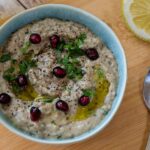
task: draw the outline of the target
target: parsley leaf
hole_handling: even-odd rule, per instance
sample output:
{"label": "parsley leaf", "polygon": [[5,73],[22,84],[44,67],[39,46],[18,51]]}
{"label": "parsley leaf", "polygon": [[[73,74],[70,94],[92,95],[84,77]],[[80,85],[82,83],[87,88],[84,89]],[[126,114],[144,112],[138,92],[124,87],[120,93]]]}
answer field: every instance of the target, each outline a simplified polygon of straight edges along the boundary
{"label": "parsley leaf", "polygon": [[62,55],[60,51],[56,51],[57,63],[62,64],[62,60],[61,55]]}
{"label": "parsley leaf", "polygon": [[20,73],[23,74],[27,73],[30,68],[35,67],[36,67],[36,61],[32,60],[22,60],[20,64],[19,65]]}
{"label": "parsley leaf", "polygon": [[78,39],[83,43],[86,38],[86,33],[81,33]]}
{"label": "parsley leaf", "polygon": [[12,73],[16,70],[15,69],[14,67],[12,67],[8,68],[5,72],[6,73]]}
{"label": "parsley leaf", "polygon": [[78,36],[80,37],[77,37],[77,40],[76,38],[74,42],[77,47],[81,48],[82,44],[83,44],[85,39],[86,39],[86,35],[87,34],[83,33]]}
{"label": "parsley leaf", "polygon": [[73,79],[78,80],[82,78],[83,74],[82,75],[82,70],[80,64],[78,60],[74,58],[73,59],[66,55],[63,59],[60,60],[61,64],[63,64],[66,70],[68,78],[71,79]]}
{"label": "parsley leaf", "polygon": [[21,62],[19,65],[20,72],[21,74],[25,74],[28,70],[28,65],[27,61],[24,60],[22,61]]}
{"label": "parsley leaf", "polygon": [[67,49],[68,52],[70,57],[75,57],[84,55],[84,51],[76,45],[73,44],[75,43],[70,43],[66,45],[65,44],[64,48]]}
{"label": "parsley leaf", "polygon": [[34,60],[30,60],[29,63],[30,68],[38,66],[37,65],[35,60]]}
{"label": "parsley leaf", "polygon": [[62,52],[64,48],[65,42],[63,39],[57,46],[56,49],[57,50],[61,52]]}
{"label": "parsley leaf", "polygon": [[10,53],[5,53],[7,54],[3,54],[0,58],[0,62],[2,62],[2,63],[10,60],[11,58],[11,57]]}
{"label": "parsley leaf", "polygon": [[11,81],[15,80],[17,78],[15,77],[14,77],[12,73],[16,70],[15,69],[14,67],[12,67],[8,68],[8,69],[4,71],[3,77],[5,80],[10,82]]}
{"label": "parsley leaf", "polygon": [[16,75],[13,74],[15,70],[15,68],[13,67],[8,68],[5,72],[4,70],[3,78],[10,83],[11,86],[13,91],[15,92],[13,93],[17,93],[20,92],[21,88],[19,86],[16,82],[15,79],[16,81]]}
{"label": "parsley leaf", "polygon": [[98,77],[101,79],[105,79],[105,75],[104,70],[100,69],[102,68],[97,68],[99,69],[96,69]]}
{"label": "parsley leaf", "polygon": [[17,60],[15,59],[13,59],[11,60],[12,64],[16,64]]}
{"label": "parsley leaf", "polygon": [[84,89],[83,92],[84,95],[89,97],[92,98],[93,98],[95,94],[95,90],[93,89]]}
{"label": "parsley leaf", "polygon": [[28,40],[27,42],[24,43],[22,48],[20,49],[23,54],[27,53],[27,51],[31,44]]}
{"label": "parsley leaf", "polygon": [[14,93],[18,93],[22,90],[21,89],[17,83],[15,82],[13,82],[12,85],[12,89]]}
{"label": "parsley leaf", "polygon": [[76,56],[80,56],[84,55],[84,51],[81,49],[82,45],[83,44],[86,37],[86,35],[87,34],[83,33],[81,34],[80,35],[80,36],[76,38],[73,42],[71,42],[68,48],[69,55],[73,57]]}
{"label": "parsley leaf", "polygon": [[50,103],[55,99],[53,98],[46,98],[42,100],[44,101],[42,102],[46,103]]}
{"label": "parsley leaf", "polygon": [[81,41],[78,37],[75,41],[71,41],[69,42],[65,45],[64,46],[64,50],[65,48],[68,52],[70,57],[75,57],[73,56],[77,57],[75,56],[80,56],[84,55],[84,52],[81,48],[82,43],[83,45],[82,39]]}
{"label": "parsley leaf", "polygon": [[[66,42],[64,42],[64,40],[58,45],[56,49],[57,51],[56,50],[57,59],[57,63],[62,64],[63,64],[66,70],[68,78],[71,79],[79,80],[80,79],[84,76],[83,75],[80,63],[77,59],[77,58],[75,57],[84,55],[84,51],[81,49],[82,45],[83,44],[86,37],[86,35],[87,34],[83,33],[81,35],[80,33],[80,37],[79,35],[74,41],[73,39]],[[65,49],[67,53],[68,54],[63,57],[65,58],[61,58],[61,51]]]}
{"label": "parsley leaf", "polygon": [[70,40],[67,42],[66,43],[63,39],[62,42],[57,46],[56,50],[61,51],[65,50],[63,49],[67,50],[68,53],[70,57],[73,57],[80,56],[84,55],[84,51],[81,49],[82,45],[83,44],[86,37],[86,35],[87,34],[83,33],[81,34],[74,40],[75,39]]}

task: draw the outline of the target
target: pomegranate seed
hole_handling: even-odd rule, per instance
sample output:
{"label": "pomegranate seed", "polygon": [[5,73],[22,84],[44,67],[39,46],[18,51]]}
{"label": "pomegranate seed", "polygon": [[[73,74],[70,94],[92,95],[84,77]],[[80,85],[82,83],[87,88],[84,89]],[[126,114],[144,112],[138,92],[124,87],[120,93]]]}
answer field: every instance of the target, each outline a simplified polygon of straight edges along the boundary
{"label": "pomegranate seed", "polygon": [[40,119],[41,113],[41,112],[38,107],[32,107],[30,110],[30,117],[32,121],[38,121]]}
{"label": "pomegranate seed", "polygon": [[8,94],[4,93],[1,93],[0,96],[0,103],[2,104],[6,104],[10,103],[11,99],[11,98]]}
{"label": "pomegranate seed", "polygon": [[96,49],[94,48],[90,48],[85,51],[87,57],[91,60],[95,60],[100,57],[99,56],[99,55]]}
{"label": "pomegranate seed", "polygon": [[60,37],[57,35],[53,35],[49,38],[51,45],[52,48],[56,48],[57,46],[60,42]]}
{"label": "pomegranate seed", "polygon": [[35,33],[34,33],[32,34],[31,34],[29,39],[32,44],[39,44],[41,41],[41,36],[39,34]]}
{"label": "pomegranate seed", "polygon": [[84,95],[79,98],[78,103],[83,106],[85,106],[89,104],[90,100],[91,99],[87,96]]}
{"label": "pomegranate seed", "polygon": [[58,66],[57,68],[56,66],[53,70],[53,73],[56,77],[61,78],[65,77],[66,75],[66,71],[62,68]]}
{"label": "pomegranate seed", "polygon": [[66,112],[69,110],[69,106],[68,105],[65,101],[61,100],[58,100],[56,103],[56,108],[59,110]]}
{"label": "pomegranate seed", "polygon": [[24,75],[19,75],[16,80],[19,86],[22,87],[26,86],[28,84],[27,77]]}

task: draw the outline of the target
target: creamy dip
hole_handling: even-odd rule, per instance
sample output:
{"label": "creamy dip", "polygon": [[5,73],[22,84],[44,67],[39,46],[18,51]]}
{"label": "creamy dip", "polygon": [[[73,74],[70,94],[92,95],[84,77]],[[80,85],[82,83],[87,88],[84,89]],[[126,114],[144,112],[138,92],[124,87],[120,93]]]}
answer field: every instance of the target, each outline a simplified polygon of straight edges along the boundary
{"label": "creamy dip", "polygon": [[68,138],[77,136],[95,127],[101,121],[111,108],[115,96],[118,77],[118,70],[116,61],[111,51],[103,44],[101,40],[92,33],[89,29],[82,25],[69,21],[63,21],[50,18],[29,24],[12,34],[8,41],[1,47],[0,68],[0,110],[14,123],[16,127],[34,136],[45,138]]}

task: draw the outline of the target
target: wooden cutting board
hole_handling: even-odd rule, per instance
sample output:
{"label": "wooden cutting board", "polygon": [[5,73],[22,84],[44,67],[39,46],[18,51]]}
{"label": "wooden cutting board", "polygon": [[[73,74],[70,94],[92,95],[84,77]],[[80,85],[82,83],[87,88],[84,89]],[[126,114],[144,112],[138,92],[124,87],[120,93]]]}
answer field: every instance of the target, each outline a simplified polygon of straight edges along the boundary
{"label": "wooden cutting board", "polygon": [[55,146],[53,145],[46,145],[32,142],[22,138],[14,134],[9,131],[4,127],[0,124],[0,150],[64,150],[126,150],[145,150],[145,148],[148,136],[148,132],[150,128],[150,118],[149,114],[144,105],[142,97],[142,89],[144,76],[147,72],[147,68],[150,64],[150,44],[136,38],[126,27],[123,21],[121,14],[121,0],[77,0],[75,1],[67,0],[8,0],[0,0],[0,25],[9,17],[25,9],[38,5],[46,3],[61,3],[79,7],[90,12],[103,20],[115,31],[119,38],[125,50],[126,55],[128,63],[128,80],[126,92],[124,97],[123,102],[119,110],[114,118],[111,122],[102,132],[87,140],[76,144]]}

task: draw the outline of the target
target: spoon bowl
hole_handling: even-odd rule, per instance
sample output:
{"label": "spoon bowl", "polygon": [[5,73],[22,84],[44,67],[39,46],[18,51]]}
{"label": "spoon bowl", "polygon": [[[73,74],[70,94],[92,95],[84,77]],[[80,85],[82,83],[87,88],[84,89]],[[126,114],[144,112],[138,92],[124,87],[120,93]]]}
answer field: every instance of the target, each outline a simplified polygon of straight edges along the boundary
{"label": "spoon bowl", "polygon": [[149,70],[145,78],[144,83],[143,92],[143,96],[145,104],[150,111],[150,70]]}

